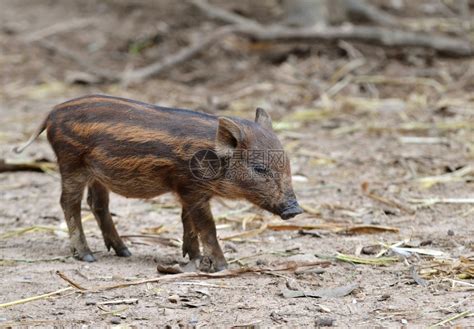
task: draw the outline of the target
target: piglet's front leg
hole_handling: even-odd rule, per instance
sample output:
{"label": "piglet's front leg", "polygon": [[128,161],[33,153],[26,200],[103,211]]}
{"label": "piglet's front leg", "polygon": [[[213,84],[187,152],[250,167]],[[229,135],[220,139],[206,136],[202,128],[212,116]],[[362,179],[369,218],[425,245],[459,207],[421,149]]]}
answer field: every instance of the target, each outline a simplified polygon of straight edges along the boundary
{"label": "piglet's front leg", "polygon": [[[191,262],[187,269],[192,269],[194,265],[196,270],[207,272],[214,272],[223,270],[227,268],[227,263],[217,240],[215,224],[212,215],[210,207],[209,199],[196,199],[192,197],[185,197],[181,196],[183,207],[183,211],[182,215],[184,232],[183,251],[189,255]],[[196,234],[202,246],[202,256],[200,253],[195,238]],[[195,232],[189,232],[189,229],[195,230]]]}

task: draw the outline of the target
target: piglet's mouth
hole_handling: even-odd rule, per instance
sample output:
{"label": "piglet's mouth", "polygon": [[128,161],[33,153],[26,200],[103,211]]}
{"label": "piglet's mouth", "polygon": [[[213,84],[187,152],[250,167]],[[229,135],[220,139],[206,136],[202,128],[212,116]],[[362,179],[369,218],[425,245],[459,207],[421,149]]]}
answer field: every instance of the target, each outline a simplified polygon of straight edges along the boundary
{"label": "piglet's mouth", "polygon": [[280,213],[280,217],[284,220],[286,220],[294,217],[299,214],[303,213],[304,211],[299,205],[297,202],[298,201],[294,201]]}

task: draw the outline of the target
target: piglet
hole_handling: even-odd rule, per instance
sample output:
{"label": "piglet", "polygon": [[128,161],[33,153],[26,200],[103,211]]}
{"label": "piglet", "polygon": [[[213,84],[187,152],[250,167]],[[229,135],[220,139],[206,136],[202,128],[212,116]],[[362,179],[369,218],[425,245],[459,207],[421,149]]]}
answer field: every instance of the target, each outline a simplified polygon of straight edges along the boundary
{"label": "piglet", "polygon": [[257,107],[255,121],[232,117],[217,116],[181,109],[161,107],[128,99],[99,95],[92,95],[71,100],[55,106],[24,147],[14,149],[19,153],[29,145],[46,129],[49,141],[56,155],[60,173],[62,190],[60,201],[68,228],[72,252],[75,258],[91,263],[96,260],[87,244],[81,221],[81,202],[84,190],[87,186],[87,201],[101,229],[106,248],[113,248],[118,256],[127,257],[132,255],[116,231],[109,209],[109,193],[113,192],[129,198],[152,198],[168,192],[174,192],[182,205],[183,241],[182,251],[199,270],[211,272],[226,269],[227,263],[218,242],[210,205],[211,198],[215,196],[233,199],[244,199],[287,220],[303,212],[296,199],[292,186],[289,161],[280,142],[272,129],[271,118],[265,110]]}

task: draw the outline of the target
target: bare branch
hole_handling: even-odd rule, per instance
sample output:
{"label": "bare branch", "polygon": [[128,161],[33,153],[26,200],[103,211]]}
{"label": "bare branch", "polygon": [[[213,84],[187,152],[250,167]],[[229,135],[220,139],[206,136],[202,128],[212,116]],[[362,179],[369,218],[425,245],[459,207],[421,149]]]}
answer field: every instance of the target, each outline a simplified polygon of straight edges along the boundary
{"label": "bare branch", "polygon": [[76,53],[45,39],[36,41],[42,46],[74,61],[86,71],[99,78],[100,82],[120,82],[125,83],[141,81],[145,79],[159,74],[196,56],[202,51],[219,42],[226,36],[233,33],[261,41],[272,41],[279,42],[300,40],[304,42],[331,41],[345,40],[362,42],[391,47],[419,47],[433,49],[441,53],[452,56],[474,56],[474,49],[470,42],[462,39],[433,34],[423,33],[383,27],[361,26],[348,25],[335,27],[329,26],[318,26],[295,28],[278,25],[264,26],[256,22],[212,5],[203,0],[191,0],[192,3],[210,17],[232,24],[220,28],[206,37],[201,38],[174,54],[166,55],[158,61],[142,68],[122,73],[118,73],[99,67]]}
{"label": "bare branch", "polygon": [[96,18],[78,18],[80,19],[69,20],[61,22],[33,32],[25,33],[20,36],[24,41],[29,42],[33,42],[60,33],[62,33],[81,28],[94,24]]}
{"label": "bare branch", "polygon": [[[267,41],[292,41],[297,40],[309,42],[320,41],[351,40],[392,47],[403,46],[429,48],[444,54],[454,56],[472,56],[474,53],[473,47],[470,42],[462,39],[433,34],[422,33],[390,28],[365,26],[356,26],[350,25],[333,27],[327,26],[319,26],[299,28],[293,28],[276,25],[274,26],[265,27],[255,22],[251,24],[241,26],[236,32],[258,40]],[[203,0],[191,0],[194,2],[199,1],[200,7],[209,17],[216,18],[222,21],[234,24],[237,20],[234,13],[229,13],[222,9],[218,9]]]}
{"label": "bare branch", "polygon": [[363,18],[369,21],[377,24],[381,26],[385,26],[394,27],[400,26],[400,21],[395,17],[378,8],[375,6],[370,4],[363,0],[344,0],[344,2],[350,15],[355,15]]}
{"label": "bare branch", "polygon": [[474,52],[473,46],[469,42],[462,39],[446,37],[439,35],[424,33],[390,29],[381,27],[359,26],[346,25],[348,26],[336,27],[293,28],[277,27],[279,26],[257,29],[253,28],[243,29],[239,32],[255,39],[265,41],[292,41],[297,40],[309,42],[320,41],[331,41],[338,40],[357,41],[392,47],[403,46],[429,48],[444,54],[454,56],[472,56]]}
{"label": "bare branch", "polygon": [[37,42],[40,46],[46,49],[54,52],[64,57],[72,60],[88,72],[96,76],[102,81],[117,81],[117,75],[113,72],[99,67],[89,61],[82,56],[71,50],[67,48],[45,39],[37,40]]}
{"label": "bare branch", "polygon": [[208,48],[211,45],[221,40],[221,38],[238,30],[238,28],[234,26],[224,26],[208,36],[197,40],[188,47],[180,50],[176,54],[165,56],[163,60],[154,63],[142,68],[129,72],[125,72],[121,78],[119,79],[125,83],[139,81],[140,81],[152,76],[159,74],[168,69],[184,62],[195,56],[204,49]]}
{"label": "bare branch", "polygon": [[242,16],[228,11],[212,5],[207,2],[208,1],[202,0],[191,0],[191,3],[201,10],[203,12],[210,18],[220,20],[224,22],[237,25],[257,27],[262,26],[257,22],[253,20],[249,19]]}

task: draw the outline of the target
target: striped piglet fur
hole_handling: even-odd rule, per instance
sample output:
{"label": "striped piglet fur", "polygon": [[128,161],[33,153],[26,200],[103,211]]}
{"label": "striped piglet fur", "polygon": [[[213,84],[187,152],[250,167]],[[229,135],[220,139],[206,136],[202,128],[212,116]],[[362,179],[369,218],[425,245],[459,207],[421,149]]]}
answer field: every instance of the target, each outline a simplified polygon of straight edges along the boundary
{"label": "striped piglet fur", "polygon": [[[302,212],[298,205],[292,188],[289,161],[272,127],[270,116],[262,109],[257,109],[254,121],[231,117],[220,117],[188,110],[160,107],[133,100],[102,95],[92,95],[71,100],[55,106],[27,143],[16,151],[21,152],[45,130],[49,141],[56,155],[61,176],[62,192],[60,201],[68,227],[73,255],[80,260],[91,261],[95,259],[86,241],[81,222],[81,202],[84,191],[87,187],[87,201],[101,229],[106,247],[113,248],[118,256],[131,256],[130,252],[118,235],[109,210],[109,193],[113,192],[129,198],[152,198],[168,192],[175,193],[182,205],[183,241],[183,256],[189,255],[190,267],[205,271],[217,271],[226,268],[227,264],[218,242],[209,202],[215,196],[236,199],[244,199],[285,219],[292,217]],[[279,156],[278,161],[256,161],[252,154],[269,159],[271,151]]]}

